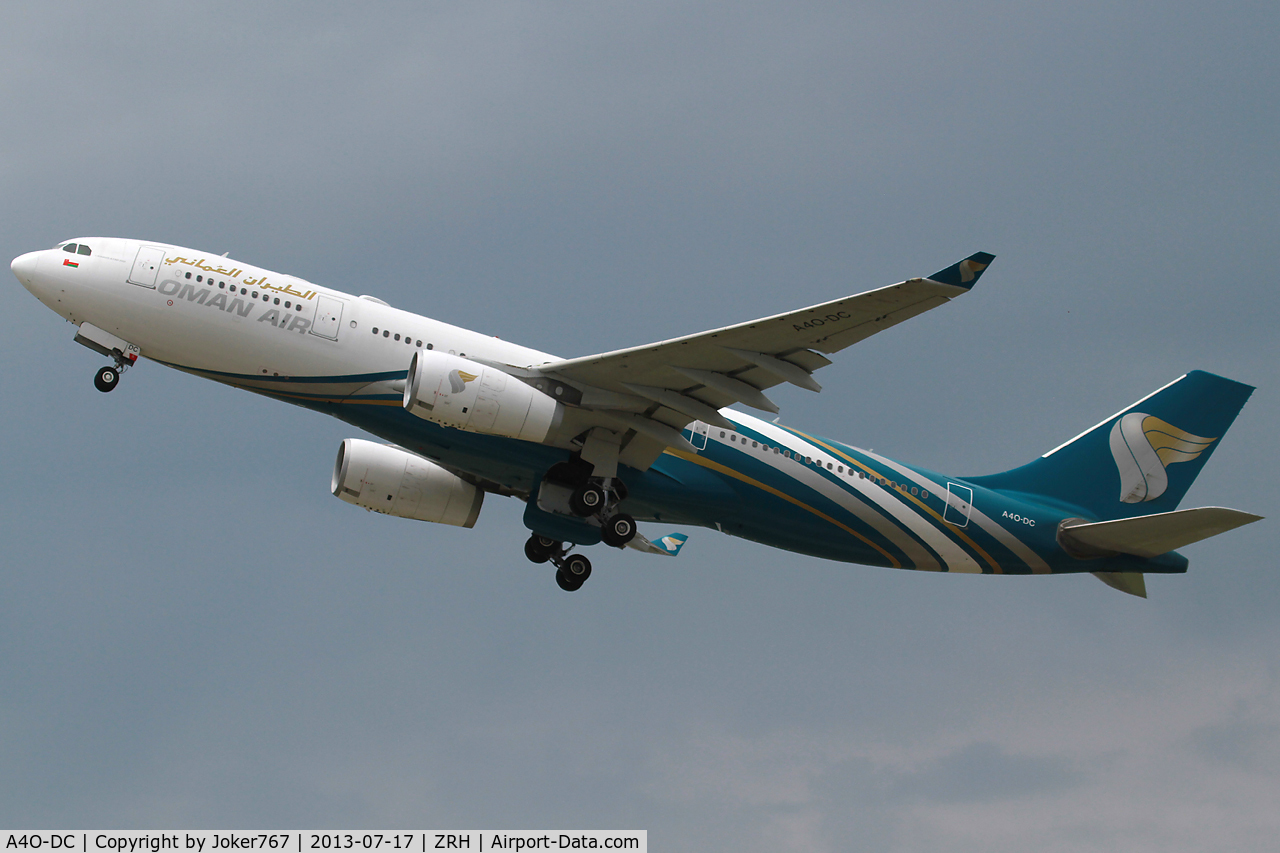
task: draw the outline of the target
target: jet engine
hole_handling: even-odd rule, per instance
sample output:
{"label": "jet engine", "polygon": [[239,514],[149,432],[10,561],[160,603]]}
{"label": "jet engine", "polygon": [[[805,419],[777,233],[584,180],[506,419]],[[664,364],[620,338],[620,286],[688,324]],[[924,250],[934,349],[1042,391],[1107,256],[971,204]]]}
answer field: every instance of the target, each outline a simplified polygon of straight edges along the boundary
{"label": "jet engine", "polygon": [[477,519],[484,497],[483,491],[433,462],[397,447],[356,439],[347,439],[342,442],[336,460],[331,487],[334,495],[349,503],[394,516],[471,528]]}
{"label": "jet engine", "polygon": [[502,371],[464,358],[435,351],[420,350],[415,353],[409,368],[403,399],[404,408],[420,418],[463,430],[541,443],[563,415],[562,405],[552,398]]}

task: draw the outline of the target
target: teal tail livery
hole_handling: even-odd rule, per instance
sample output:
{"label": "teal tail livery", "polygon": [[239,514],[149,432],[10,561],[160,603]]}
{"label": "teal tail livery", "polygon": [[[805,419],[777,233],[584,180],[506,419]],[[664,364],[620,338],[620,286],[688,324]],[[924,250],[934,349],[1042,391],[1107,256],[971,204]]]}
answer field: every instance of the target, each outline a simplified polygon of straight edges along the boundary
{"label": "teal tail livery", "polygon": [[[75,341],[112,361],[93,377],[98,391],[112,392],[125,371],[146,360],[335,417],[381,440],[344,439],[332,469],[331,492],[345,503],[406,519],[471,528],[487,496],[522,500],[528,561],[552,565],[560,589],[578,591],[593,572],[584,549],[596,545],[673,558],[689,539],[678,531],[648,539],[638,523],[702,527],[788,551],[844,562],[921,571],[1002,575],[1091,573],[1118,590],[1146,597],[1146,574],[1186,572],[1188,560],[1176,550],[1257,520],[1256,515],[1220,507],[1177,508],[1254,389],[1228,379],[1194,370],[1022,468],[967,479],[941,474],[780,423],[779,406],[765,393],[782,384],[820,393],[814,374],[846,348],[971,292],[995,259],[979,251],[936,273],[779,314],[668,340],[565,359],[391,306],[215,254],[158,242],[90,236],[15,257],[10,268],[29,293],[76,326]],[[768,414],[767,420],[742,412],[740,405]]]}
{"label": "teal tail livery", "polygon": [[[1080,515],[1061,523],[1058,540],[1067,552],[1083,558],[1121,553],[1150,559],[1260,518],[1251,514],[1215,506],[1174,512],[1250,396],[1254,387],[1202,371],[1192,371],[1024,466],[995,475],[969,478],[976,485]],[[1138,579],[1117,579],[1099,572],[1099,577],[1117,588],[1145,596],[1145,585]]]}
{"label": "teal tail livery", "polygon": [[1036,500],[1051,500],[1098,519],[1127,518],[1175,509],[1254,390],[1251,386],[1201,371],[1192,371],[1024,466],[999,474],[969,479],[990,489],[1024,494]]}

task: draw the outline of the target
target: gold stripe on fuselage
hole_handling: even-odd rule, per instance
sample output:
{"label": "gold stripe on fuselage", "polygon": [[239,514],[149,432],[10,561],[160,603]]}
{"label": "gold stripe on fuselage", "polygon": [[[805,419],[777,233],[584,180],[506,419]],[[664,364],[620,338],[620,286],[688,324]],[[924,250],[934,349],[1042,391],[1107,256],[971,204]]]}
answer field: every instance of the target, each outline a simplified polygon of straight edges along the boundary
{"label": "gold stripe on fuselage", "polygon": [[[918,506],[938,523],[934,528],[944,535],[952,534],[979,554],[991,567],[995,574],[1003,574],[1001,566],[980,546],[961,530],[945,526],[943,517],[917,497],[905,492],[898,493]],[[782,427],[788,431],[826,449],[877,478],[883,478],[878,472],[840,450],[816,438],[790,427]]]}
{"label": "gold stripe on fuselage", "polygon": [[832,524],[853,536],[880,553],[890,562],[893,568],[902,568],[901,562],[891,554],[871,540],[836,519],[780,490],[752,478],[722,464],[679,449],[667,448],[664,453],[669,454],[741,481],[781,498]]}

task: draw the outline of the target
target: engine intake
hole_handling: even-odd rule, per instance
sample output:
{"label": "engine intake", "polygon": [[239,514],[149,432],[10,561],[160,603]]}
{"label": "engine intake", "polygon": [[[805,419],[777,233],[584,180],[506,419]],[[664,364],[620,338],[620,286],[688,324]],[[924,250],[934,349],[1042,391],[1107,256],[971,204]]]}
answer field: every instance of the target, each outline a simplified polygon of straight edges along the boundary
{"label": "engine intake", "polygon": [[563,415],[562,405],[554,399],[502,371],[458,356],[432,351],[421,350],[415,353],[410,365],[403,398],[403,407],[417,417],[463,430],[541,443]]}
{"label": "engine intake", "polygon": [[344,501],[371,510],[399,517],[472,528],[482,507],[484,492],[433,462],[397,447],[356,439],[347,439],[342,442],[336,460],[331,487],[333,494]]}

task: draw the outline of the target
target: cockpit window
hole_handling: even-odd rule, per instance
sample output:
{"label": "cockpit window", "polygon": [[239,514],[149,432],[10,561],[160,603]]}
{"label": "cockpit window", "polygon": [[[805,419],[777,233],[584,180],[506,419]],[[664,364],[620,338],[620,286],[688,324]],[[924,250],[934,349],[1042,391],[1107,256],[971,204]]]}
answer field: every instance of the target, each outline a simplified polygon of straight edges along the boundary
{"label": "cockpit window", "polygon": [[77,250],[78,254],[87,256],[91,254],[91,249],[86,245],[80,244]]}
{"label": "cockpit window", "polygon": [[73,243],[68,243],[62,247],[64,251],[72,254],[76,253],[77,248],[77,244]]}

